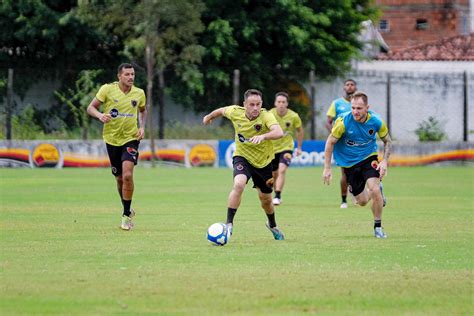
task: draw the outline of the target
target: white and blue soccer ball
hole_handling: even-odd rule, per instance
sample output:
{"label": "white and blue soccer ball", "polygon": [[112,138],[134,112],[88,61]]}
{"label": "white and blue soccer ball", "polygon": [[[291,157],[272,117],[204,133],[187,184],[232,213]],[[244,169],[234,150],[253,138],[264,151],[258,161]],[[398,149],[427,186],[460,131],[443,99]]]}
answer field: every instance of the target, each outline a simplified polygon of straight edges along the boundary
{"label": "white and blue soccer ball", "polygon": [[228,227],[226,224],[222,223],[214,223],[208,228],[207,233],[207,237],[208,241],[214,245],[222,246],[226,244],[228,242],[230,235],[229,237],[229,232]]}

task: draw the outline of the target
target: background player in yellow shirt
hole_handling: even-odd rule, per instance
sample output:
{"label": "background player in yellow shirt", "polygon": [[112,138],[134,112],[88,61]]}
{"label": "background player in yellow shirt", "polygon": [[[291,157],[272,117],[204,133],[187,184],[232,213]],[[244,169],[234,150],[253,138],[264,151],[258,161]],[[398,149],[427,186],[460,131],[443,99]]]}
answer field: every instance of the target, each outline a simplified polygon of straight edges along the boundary
{"label": "background player in yellow shirt", "polygon": [[283,131],[273,115],[266,110],[262,108],[262,93],[255,89],[250,89],[245,92],[243,106],[233,105],[219,108],[204,116],[202,124],[209,125],[213,119],[223,116],[232,121],[235,131],[235,137],[236,149],[233,156],[233,186],[228,199],[227,224],[231,235],[233,227],[233,220],[239,206],[244,189],[249,179],[252,178],[254,186],[257,190],[259,199],[268,219],[266,225],[276,240],[284,240],[284,233],[277,227],[271,193],[273,184],[271,161],[274,157],[273,145],[271,140],[277,139],[283,136]]}
{"label": "background player in yellow shirt", "polygon": [[[118,82],[103,85],[99,90],[95,98],[92,100],[87,109],[88,114],[98,119],[104,124],[103,131],[103,138],[106,144],[113,175],[115,176],[118,190],[123,206],[123,212],[121,224],[121,229],[126,230],[132,229],[133,225],[132,218],[135,214],[131,206],[134,189],[133,173],[134,167],[137,163],[139,155],[138,149],[140,140],[144,137],[145,133],[146,111],[146,98],[143,90],[134,86],[135,71],[131,64],[125,63],[118,66]],[[102,112],[98,111],[102,105]]]}
{"label": "background player in yellow shirt", "polygon": [[[351,111],[351,98],[353,94],[357,91],[357,85],[354,79],[350,79],[345,80],[343,88],[344,92],[344,96],[340,98],[333,100],[327,112],[327,118],[326,127],[330,134],[334,123],[334,121],[344,113]],[[347,199],[348,187],[346,175],[341,167],[341,177],[340,181],[341,197],[342,201],[341,202],[340,208],[348,208]]]}
{"label": "background player in yellow shirt", "polygon": [[272,201],[274,205],[280,205],[282,201],[281,194],[285,183],[286,169],[290,166],[293,154],[294,147],[294,137],[296,134],[297,146],[295,154],[300,156],[304,134],[304,130],[302,126],[302,122],[299,116],[295,111],[288,109],[289,103],[289,95],[285,92],[278,92],[275,96],[274,107],[269,111],[274,115],[283,131],[285,135],[280,139],[274,140],[273,142],[275,157],[272,162],[273,178],[274,178],[275,196]]}

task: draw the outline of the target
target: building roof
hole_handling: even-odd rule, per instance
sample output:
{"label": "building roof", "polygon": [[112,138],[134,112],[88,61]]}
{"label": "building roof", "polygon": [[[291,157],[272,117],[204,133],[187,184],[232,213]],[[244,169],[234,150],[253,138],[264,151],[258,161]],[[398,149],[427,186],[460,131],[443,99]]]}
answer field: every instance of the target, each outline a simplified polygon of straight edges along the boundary
{"label": "building roof", "polygon": [[377,60],[409,60],[432,61],[474,61],[474,33],[470,33],[469,35],[462,35],[441,39],[437,41],[397,50],[384,54],[378,55]]}

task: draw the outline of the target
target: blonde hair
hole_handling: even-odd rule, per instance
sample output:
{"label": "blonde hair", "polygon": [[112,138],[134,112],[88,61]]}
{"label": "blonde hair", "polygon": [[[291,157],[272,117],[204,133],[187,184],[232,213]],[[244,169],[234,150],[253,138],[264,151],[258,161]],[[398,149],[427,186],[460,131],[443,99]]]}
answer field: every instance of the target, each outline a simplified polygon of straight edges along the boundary
{"label": "blonde hair", "polygon": [[365,105],[368,105],[368,97],[365,93],[361,91],[356,91],[351,97],[351,101],[357,98],[361,98]]}

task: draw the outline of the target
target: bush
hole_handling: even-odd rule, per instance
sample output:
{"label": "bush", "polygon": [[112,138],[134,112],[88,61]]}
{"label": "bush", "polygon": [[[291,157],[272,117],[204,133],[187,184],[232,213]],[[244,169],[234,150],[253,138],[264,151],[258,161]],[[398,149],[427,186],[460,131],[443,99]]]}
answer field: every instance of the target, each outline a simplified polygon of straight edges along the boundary
{"label": "bush", "polygon": [[430,116],[427,121],[423,121],[418,124],[418,128],[415,131],[419,138],[419,141],[440,141],[446,138],[445,132],[443,130],[442,124],[433,117]]}
{"label": "bush", "polygon": [[44,137],[44,133],[42,129],[35,121],[34,117],[35,111],[32,105],[28,105],[17,115],[12,115],[12,139],[28,140],[41,139]]}

